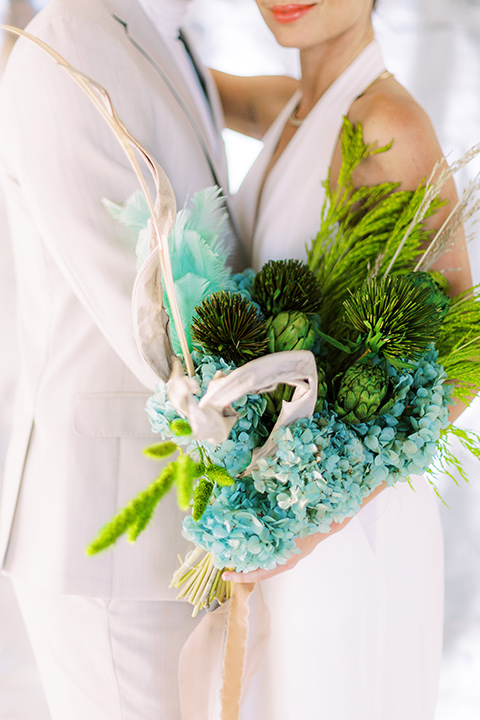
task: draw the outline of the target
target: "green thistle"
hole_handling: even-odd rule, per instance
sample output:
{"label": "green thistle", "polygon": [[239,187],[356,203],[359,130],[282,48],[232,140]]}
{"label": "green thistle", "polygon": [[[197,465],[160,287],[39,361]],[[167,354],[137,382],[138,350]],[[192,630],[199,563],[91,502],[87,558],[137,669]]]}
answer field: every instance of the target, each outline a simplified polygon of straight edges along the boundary
{"label": "green thistle", "polygon": [[194,341],[213,354],[222,356],[226,361],[239,365],[265,354],[268,344],[265,322],[253,304],[240,294],[222,291],[214,293],[205,299],[196,309],[197,317],[192,321],[191,332]]}
{"label": "green thistle", "polygon": [[318,312],[321,304],[321,291],[317,278],[307,265],[298,260],[291,260],[270,261],[265,264],[255,278],[252,291],[252,299],[259,304],[266,316],[276,315],[284,310],[293,311],[299,311],[309,314]]}
{"label": "green thistle", "polygon": [[435,338],[442,320],[441,313],[438,307],[430,302],[430,291],[422,287],[414,287],[410,281],[402,276],[389,276],[368,281],[348,299],[344,301],[345,323],[360,334],[359,341],[366,346],[367,351],[380,354],[393,365],[402,368],[405,364],[400,358],[412,360],[419,356]]}

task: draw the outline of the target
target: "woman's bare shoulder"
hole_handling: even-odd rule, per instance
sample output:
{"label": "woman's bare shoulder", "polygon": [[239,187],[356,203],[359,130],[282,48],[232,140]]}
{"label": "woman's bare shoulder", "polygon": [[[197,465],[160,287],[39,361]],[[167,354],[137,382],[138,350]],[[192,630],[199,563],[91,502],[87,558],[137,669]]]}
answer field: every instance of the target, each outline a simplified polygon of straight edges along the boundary
{"label": "woman's bare shoulder", "polygon": [[355,101],[350,110],[349,117],[354,124],[362,123],[365,143],[374,144],[379,147],[392,143],[391,147],[387,152],[376,154],[360,165],[354,181],[359,184],[371,184],[387,180],[401,182],[403,189],[415,189],[424,178],[429,176],[434,166],[443,156],[431,122],[425,111],[404,88],[392,78],[384,83],[386,87],[362,96]]}

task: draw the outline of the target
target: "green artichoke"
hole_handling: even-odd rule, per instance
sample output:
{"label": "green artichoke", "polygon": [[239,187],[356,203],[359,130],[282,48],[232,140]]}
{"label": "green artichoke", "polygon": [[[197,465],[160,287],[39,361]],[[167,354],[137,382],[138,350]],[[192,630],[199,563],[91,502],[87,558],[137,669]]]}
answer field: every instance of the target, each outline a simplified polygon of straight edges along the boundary
{"label": "green artichoke", "polygon": [[449,282],[445,276],[441,272],[433,270],[429,270],[427,274],[431,277],[439,289],[443,291],[447,296],[450,291],[450,286]]}
{"label": "green artichoke", "polygon": [[357,363],[348,368],[342,378],[334,406],[334,410],[343,421],[353,423],[359,423],[370,419],[377,414],[388,391],[388,376],[382,367],[377,365]]}
{"label": "green artichoke", "polygon": [[[283,401],[290,402],[294,394],[295,388],[292,386],[284,384],[279,384],[274,391],[266,394],[267,406],[265,412],[266,416],[270,417],[271,419],[276,420],[281,411]],[[317,401],[315,407],[315,412],[321,412],[324,408],[324,402],[327,397],[328,386],[327,385],[325,371],[322,366],[317,366],[318,374],[318,388]]]}
{"label": "green artichoke", "polygon": [[291,312],[284,311],[266,321],[266,326],[268,338],[268,348],[271,353],[276,352],[294,350],[310,350],[314,345],[317,335],[314,324],[305,313],[297,311]]}
{"label": "green artichoke", "polygon": [[318,377],[318,388],[317,401],[315,407],[315,412],[321,412],[324,407],[324,403],[327,397],[328,389],[325,370],[322,366],[317,365]]}

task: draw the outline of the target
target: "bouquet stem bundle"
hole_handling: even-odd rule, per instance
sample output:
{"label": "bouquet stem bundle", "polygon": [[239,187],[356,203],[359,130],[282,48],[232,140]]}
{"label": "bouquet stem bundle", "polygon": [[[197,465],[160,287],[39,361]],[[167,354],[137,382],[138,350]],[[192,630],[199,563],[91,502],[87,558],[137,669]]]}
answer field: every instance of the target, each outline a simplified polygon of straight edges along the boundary
{"label": "bouquet stem bundle", "polygon": [[192,617],[195,617],[201,609],[208,609],[216,603],[222,604],[231,597],[232,589],[231,583],[223,580],[222,575],[225,569],[217,569],[213,563],[213,554],[205,552],[201,547],[194,547],[187,555],[184,561],[180,558],[180,566],[174,574],[169,587],[182,588],[176,598],[187,600],[193,607]]}

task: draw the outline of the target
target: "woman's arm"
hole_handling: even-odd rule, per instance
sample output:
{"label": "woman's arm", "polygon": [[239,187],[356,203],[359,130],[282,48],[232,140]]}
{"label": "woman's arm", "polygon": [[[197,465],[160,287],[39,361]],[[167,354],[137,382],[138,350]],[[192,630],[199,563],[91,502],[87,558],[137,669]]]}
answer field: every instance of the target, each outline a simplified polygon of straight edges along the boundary
{"label": "woman's arm", "polygon": [[267,76],[245,77],[231,75],[212,69],[212,74],[215,80],[221,99],[227,127],[260,140],[281,110],[296,90],[299,83],[293,78],[281,76]]}

